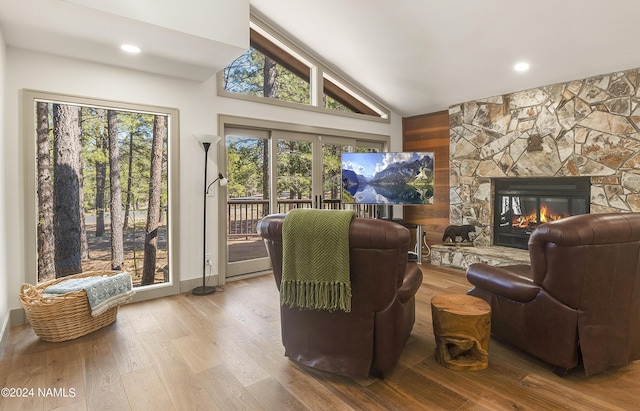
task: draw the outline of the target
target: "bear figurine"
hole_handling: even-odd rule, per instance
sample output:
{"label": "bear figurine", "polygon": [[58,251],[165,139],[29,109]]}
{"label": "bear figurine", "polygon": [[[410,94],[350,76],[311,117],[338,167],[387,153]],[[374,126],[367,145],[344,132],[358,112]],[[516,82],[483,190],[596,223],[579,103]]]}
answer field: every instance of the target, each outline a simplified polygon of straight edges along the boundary
{"label": "bear figurine", "polygon": [[456,243],[457,236],[462,238],[461,242],[472,242],[468,234],[475,231],[475,226],[467,224],[468,225],[450,225],[445,229],[444,234],[442,238],[442,242],[445,243],[448,238],[451,242]]}

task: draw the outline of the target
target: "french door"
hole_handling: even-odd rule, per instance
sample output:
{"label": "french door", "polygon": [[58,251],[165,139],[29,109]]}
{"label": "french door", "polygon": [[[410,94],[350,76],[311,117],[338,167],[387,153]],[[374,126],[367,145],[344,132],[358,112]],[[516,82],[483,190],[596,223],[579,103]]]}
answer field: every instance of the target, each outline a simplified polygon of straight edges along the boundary
{"label": "french door", "polygon": [[356,144],[355,139],[285,131],[248,129],[227,127],[225,131],[226,167],[230,183],[227,190],[226,213],[227,232],[226,245],[226,278],[238,277],[270,269],[270,263],[262,240],[256,233],[257,222],[266,215],[274,213],[285,213],[295,208],[340,208],[341,178],[341,154],[353,150]]}

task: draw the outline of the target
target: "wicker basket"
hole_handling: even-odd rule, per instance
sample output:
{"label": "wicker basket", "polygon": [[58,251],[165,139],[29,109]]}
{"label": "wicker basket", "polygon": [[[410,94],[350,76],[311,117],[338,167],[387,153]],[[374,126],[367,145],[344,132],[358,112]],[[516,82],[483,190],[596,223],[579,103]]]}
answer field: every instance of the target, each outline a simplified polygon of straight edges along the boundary
{"label": "wicker basket", "polygon": [[35,286],[26,283],[22,285],[20,292],[20,300],[25,310],[28,320],[36,334],[44,341],[51,342],[59,342],[78,338],[112,323],[117,319],[118,305],[95,317],[92,316],[87,296],[84,290],[53,296],[42,297],[42,294],[47,287],[68,279],[105,275],[110,276],[120,273],[115,271],[90,271],[44,282]]}

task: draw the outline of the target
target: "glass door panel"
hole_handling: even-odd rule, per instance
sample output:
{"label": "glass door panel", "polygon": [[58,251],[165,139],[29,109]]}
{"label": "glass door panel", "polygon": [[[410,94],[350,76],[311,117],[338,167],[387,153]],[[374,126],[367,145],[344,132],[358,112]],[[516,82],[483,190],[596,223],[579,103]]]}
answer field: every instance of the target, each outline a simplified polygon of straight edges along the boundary
{"label": "glass door panel", "polygon": [[321,137],[322,157],[322,208],[327,209],[338,209],[342,208],[341,199],[342,186],[341,173],[341,154],[349,152],[353,149],[353,144],[334,143],[328,138]]}
{"label": "glass door panel", "polygon": [[313,139],[308,136],[293,136],[285,138],[277,138],[275,162],[276,168],[276,180],[275,185],[276,189],[277,209],[277,213],[285,213],[295,208],[310,208],[315,206],[312,201],[313,197],[313,180],[312,176],[313,164]]}
{"label": "glass door panel", "polygon": [[[319,208],[338,209],[343,208],[341,201],[341,153],[356,150],[356,140],[347,138],[328,137],[287,131],[229,128],[225,132],[227,160],[227,171],[229,180],[227,204],[227,257],[226,278],[268,270],[270,266],[266,248],[256,232],[256,223],[269,213],[285,213],[296,208]],[[359,150],[379,150],[378,145],[374,147],[364,147]],[[373,212],[367,212],[367,216],[373,216]]]}
{"label": "glass door panel", "polygon": [[227,264],[226,277],[232,277],[238,275],[265,270],[269,268],[269,260],[263,241],[258,235],[256,229],[257,224],[260,219],[270,213],[270,191],[269,168],[270,160],[269,133],[263,131],[236,129],[228,128],[225,133],[225,142],[227,153],[227,176],[229,180],[227,188],[226,214],[227,240]]}

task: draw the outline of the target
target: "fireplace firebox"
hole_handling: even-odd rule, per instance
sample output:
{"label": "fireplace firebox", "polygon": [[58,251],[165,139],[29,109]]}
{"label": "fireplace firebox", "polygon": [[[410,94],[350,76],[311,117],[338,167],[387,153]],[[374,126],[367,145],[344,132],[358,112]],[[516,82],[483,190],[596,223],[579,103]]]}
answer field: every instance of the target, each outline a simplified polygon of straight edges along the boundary
{"label": "fireplace firebox", "polygon": [[545,222],[561,219],[571,215],[586,214],[590,212],[590,177],[555,177],[551,178],[499,178],[494,180],[494,245],[528,249],[528,240],[531,233],[537,226]]}

